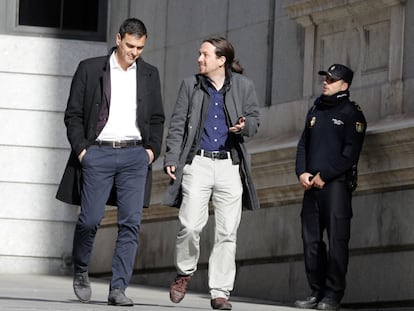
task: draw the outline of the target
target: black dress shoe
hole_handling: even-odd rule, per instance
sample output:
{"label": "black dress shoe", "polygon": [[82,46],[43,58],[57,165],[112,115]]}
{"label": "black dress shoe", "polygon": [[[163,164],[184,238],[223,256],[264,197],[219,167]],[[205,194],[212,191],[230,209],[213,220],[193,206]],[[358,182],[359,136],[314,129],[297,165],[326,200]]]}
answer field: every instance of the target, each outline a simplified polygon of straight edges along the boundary
{"label": "black dress shoe", "polygon": [[125,296],[124,290],[118,289],[113,289],[109,292],[108,299],[108,305],[119,306],[132,306],[134,305],[133,300]]}
{"label": "black dress shoe", "polygon": [[84,303],[89,302],[91,297],[91,288],[89,279],[88,274],[88,272],[82,272],[78,273],[75,273],[73,281],[73,288],[76,296],[79,300],[80,301]]}
{"label": "black dress shoe", "polygon": [[316,309],[321,310],[339,310],[340,306],[340,303],[334,299],[333,298],[325,297],[317,304]]}
{"label": "black dress shoe", "polygon": [[318,305],[319,299],[317,296],[317,295],[312,294],[312,295],[305,298],[304,299],[295,301],[294,305],[298,308],[309,309],[314,309]]}

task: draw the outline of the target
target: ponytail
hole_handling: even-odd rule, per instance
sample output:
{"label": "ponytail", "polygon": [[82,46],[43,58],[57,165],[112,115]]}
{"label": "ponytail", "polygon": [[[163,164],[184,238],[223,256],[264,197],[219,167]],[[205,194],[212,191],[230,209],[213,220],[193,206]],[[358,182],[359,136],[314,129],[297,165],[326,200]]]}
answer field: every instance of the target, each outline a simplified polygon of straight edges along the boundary
{"label": "ponytail", "polygon": [[243,74],[244,70],[244,69],[241,65],[239,61],[240,60],[234,59],[230,66],[231,71],[234,72],[241,74]]}

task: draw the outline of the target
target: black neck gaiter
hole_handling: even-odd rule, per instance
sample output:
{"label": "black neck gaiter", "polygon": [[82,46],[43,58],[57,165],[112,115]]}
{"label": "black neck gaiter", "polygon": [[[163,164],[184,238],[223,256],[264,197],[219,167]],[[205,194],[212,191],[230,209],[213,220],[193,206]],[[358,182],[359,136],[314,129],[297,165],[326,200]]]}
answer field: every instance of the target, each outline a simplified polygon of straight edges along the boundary
{"label": "black neck gaiter", "polygon": [[321,95],[320,98],[320,102],[325,105],[328,106],[333,106],[338,104],[344,100],[349,98],[349,91],[347,90],[345,91],[341,91],[333,95]]}

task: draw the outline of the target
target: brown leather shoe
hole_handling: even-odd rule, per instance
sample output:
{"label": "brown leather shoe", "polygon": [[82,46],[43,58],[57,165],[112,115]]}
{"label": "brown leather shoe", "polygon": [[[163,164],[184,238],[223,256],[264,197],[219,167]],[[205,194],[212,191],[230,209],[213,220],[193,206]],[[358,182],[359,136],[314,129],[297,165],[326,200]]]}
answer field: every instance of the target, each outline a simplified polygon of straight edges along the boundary
{"label": "brown leather shoe", "polygon": [[221,297],[215,299],[211,299],[211,306],[213,309],[224,310],[232,310],[232,306],[230,302],[225,298],[219,298]]}
{"label": "brown leather shoe", "polygon": [[178,303],[184,298],[187,286],[191,278],[191,275],[177,275],[175,279],[170,288],[170,300],[175,303]]}

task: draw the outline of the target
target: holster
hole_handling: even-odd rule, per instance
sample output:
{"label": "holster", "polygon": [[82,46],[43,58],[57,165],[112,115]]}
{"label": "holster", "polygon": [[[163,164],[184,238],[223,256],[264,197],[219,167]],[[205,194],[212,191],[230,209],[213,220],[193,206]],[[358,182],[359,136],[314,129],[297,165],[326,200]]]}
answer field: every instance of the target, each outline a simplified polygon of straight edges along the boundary
{"label": "holster", "polygon": [[346,174],[346,181],[348,185],[350,191],[353,192],[357,187],[358,177],[358,173],[357,164],[354,164],[351,168]]}

